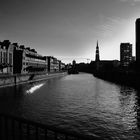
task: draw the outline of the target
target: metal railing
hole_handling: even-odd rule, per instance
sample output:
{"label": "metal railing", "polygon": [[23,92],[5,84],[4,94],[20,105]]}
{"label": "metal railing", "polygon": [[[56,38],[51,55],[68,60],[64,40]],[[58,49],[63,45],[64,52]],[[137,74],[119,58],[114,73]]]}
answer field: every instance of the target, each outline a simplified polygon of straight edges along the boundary
{"label": "metal railing", "polygon": [[75,133],[76,132],[70,132],[63,129],[57,128],[53,126],[44,124],[29,120],[13,116],[12,115],[0,114],[0,140],[92,140],[96,139],[98,140],[99,138],[91,136],[87,136]]}

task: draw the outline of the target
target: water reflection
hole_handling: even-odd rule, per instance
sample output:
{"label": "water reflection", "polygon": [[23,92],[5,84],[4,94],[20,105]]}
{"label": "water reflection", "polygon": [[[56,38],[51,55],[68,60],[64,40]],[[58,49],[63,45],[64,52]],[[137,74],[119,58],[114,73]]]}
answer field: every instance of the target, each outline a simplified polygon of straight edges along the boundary
{"label": "water reflection", "polygon": [[28,94],[31,94],[35,92],[36,90],[42,87],[45,83],[40,83],[42,84],[35,85],[28,90],[26,90],[27,95]]}
{"label": "water reflection", "polygon": [[138,89],[137,94],[137,126],[140,131],[140,91]]}
{"label": "water reflection", "polygon": [[135,90],[131,88],[122,86],[120,89],[120,94],[119,98],[120,102],[120,113],[123,125],[123,127],[127,130],[132,130],[137,128],[137,106],[138,106],[137,102],[137,98]]}
{"label": "water reflection", "polygon": [[[47,124],[48,123],[55,126],[63,128],[90,135],[97,135],[100,137],[110,139],[126,139],[135,140],[139,139],[140,135],[139,131],[140,115],[140,102],[138,92],[132,88],[121,86],[98,79],[89,74],[80,74],[78,75],[69,75],[65,77],[52,79],[42,82],[32,83],[24,85],[20,85],[12,88],[0,89],[0,109],[12,113],[20,114],[20,116],[40,121]],[[37,94],[31,94],[33,93],[39,93]]]}

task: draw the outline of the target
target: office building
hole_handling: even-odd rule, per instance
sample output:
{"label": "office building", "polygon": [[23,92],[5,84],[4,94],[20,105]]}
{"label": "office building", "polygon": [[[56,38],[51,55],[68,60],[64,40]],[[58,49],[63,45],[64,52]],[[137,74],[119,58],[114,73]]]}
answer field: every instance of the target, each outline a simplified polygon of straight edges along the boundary
{"label": "office building", "polygon": [[120,46],[120,58],[121,66],[126,67],[130,66],[129,65],[132,61],[132,44],[128,43],[121,43]]}
{"label": "office building", "polygon": [[137,71],[139,71],[140,73],[140,19],[139,17],[136,21],[136,63]]}

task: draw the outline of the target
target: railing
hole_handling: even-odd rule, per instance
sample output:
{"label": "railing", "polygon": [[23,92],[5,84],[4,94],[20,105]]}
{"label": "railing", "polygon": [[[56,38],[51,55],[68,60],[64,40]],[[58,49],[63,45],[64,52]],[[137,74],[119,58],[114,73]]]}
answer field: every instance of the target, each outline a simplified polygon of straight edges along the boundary
{"label": "railing", "polygon": [[92,140],[96,139],[98,140],[99,138],[91,136],[80,135],[76,133],[72,132],[68,132],[68,131],[47,125],[39,123],[29,120],[13,116],[12,115],[0,114],[0,140]]}

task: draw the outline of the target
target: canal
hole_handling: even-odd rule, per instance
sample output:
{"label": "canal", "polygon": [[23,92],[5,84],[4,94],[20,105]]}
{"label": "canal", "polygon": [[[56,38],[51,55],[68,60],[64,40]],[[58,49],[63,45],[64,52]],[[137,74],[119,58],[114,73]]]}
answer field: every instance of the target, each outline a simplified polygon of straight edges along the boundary
{"label": "canal", "polygon": [[107,139],[120,140],[136,140],[140,138],[140,133],[139,129],[140,125],[140,100],[138,95],[140,95],[139,91],[136,90],[130,87],[122,86],[96,78],[90,74],[81,73],[77,75],[69,75],[62,77],[55,78],[44,81],[21,85],[15,86],[17,87],[0,88],[0,112],[8,113],[13,115],[43,123],[58,127],[59,128],[63,128],[67,130],[71,130],[76,132],[88,135],[98,136]]}

